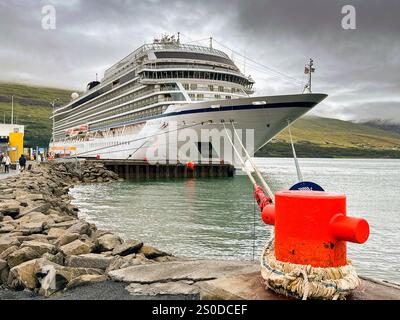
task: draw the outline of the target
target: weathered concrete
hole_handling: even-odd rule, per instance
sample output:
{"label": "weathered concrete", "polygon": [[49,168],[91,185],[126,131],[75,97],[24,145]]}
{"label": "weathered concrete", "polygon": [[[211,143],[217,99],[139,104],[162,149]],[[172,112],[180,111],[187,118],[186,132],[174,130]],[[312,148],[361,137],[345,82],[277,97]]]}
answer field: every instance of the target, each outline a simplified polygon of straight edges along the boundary
{"label": "weathered concrete", "polygon": [[226,276],[252,272],[259,270],[259,266],[257,264],[249,262],[228,261],[206,260],[196,260],[194,261],[185,261],[169,262],[145,265],[143,266],[134,266],[109,272],[110,277],[116,281],[131,282],[145,284],[174,281],[187,280],[196,282],[214,279]]}
{"label": "weathered concrete", "polygon": [[[273,291],[265,289],[264,282],[259,272],[244,274],[221,278],[196,284],[200,287],[201,293],[201,299],[238,300],[289,300],[289,298],[275,294]],[[400,286],[381,282],[375,282],[368,279],[364,279],[361,286],[354,291],[348,298],[348,300],[400,300]]]}
{"label": "weathered concrete", "polygon": [[144,284],[132,283],[126,287],[126,290],[133,296],[137,298],[142,297],[155,298],[153,297],[162,298],[163,296],[174,297],[181,299],[183,298],[187,300],[200,300],[200,291],[198,287],[184,281],[179,281],[177,282],[160,283],[148,284]]}

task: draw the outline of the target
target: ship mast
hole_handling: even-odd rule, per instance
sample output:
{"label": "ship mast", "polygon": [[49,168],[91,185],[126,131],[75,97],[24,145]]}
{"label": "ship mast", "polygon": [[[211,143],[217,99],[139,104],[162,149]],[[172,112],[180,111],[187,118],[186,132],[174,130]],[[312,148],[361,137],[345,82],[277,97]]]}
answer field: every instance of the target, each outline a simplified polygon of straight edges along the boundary
{"label": "ship mast", "polygon": [[307,89],[309,93],[312,93],[312,73],[316,72],[315,71],[315,68],[313,68],[314,64],[314,62],[312,58],[311,57],[309,62],[305,67],[305,74],[308,74],[308,82],[305,86],[303,92],[304,93]]}

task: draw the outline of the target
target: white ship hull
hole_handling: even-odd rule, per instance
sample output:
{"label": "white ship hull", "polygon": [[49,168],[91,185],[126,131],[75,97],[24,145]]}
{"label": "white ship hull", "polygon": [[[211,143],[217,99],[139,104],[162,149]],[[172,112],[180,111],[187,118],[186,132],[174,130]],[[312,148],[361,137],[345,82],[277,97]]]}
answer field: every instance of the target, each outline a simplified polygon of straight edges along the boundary
{"label": "white ship hull", "polygon": [[[77,149],[70,154],[85,158],[118,159],[130,159],[163,162],[168,161],[172,162],[199,161],[201,155],[192,153],[186,154],[179,153],[175,154],[175,147],[171,138],[179,134],[184,130],[191,130],[192,143],[207,143],[225,135],[224,123],[228,132],[232,132],[232,123],[239,133],[243,134],[242,138],[250,155],[255,152],[288,126],[310,110],[327,96],[323,94],[303,94],[299,95],[269,96],[186,104],[181,106],[170,106],[164,114],[139,122],[137,132],[122,132],[118,134],[109,133],[103,137],[93,138],[87,141],[79,141],[67,139],[50,145],[59,149]],[[212,156],[208,157],[208,161],[219,161],[223,160],[238,165],[232,154],[226,154],[221,146],[217,148],[213,145],[214,150]],[[205,132],[209,132],[210,136],[204,136]],[[184,142],[178,143],[178,149]],[[251,137],[254,129],[254,139]]]}

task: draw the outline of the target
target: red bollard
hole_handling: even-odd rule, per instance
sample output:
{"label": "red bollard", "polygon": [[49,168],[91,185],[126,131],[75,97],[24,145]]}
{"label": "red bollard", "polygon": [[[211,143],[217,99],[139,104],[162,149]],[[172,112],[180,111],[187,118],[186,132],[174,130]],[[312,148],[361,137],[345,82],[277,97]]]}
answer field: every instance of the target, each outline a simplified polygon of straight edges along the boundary
{"label": "red bollard", "polygon": [[276,194],[275,205],[267,205],[262,208],[262,219],[266,224],[275,225],[275,257],[279,261],[324,268],[343,266],[347,264],[346,249],[346,241],[363,244],[369,237],[369,223],[364,219],[346,216],[346,195],[325,192],[305,191],[281,191]]}

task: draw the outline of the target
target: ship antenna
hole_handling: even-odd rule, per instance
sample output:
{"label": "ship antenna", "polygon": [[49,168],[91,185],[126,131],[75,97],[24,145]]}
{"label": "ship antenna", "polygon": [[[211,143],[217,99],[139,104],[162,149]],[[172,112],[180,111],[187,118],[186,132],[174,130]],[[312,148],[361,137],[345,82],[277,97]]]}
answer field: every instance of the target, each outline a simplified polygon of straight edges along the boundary
{"label": "ship antenna", "polygon": [[305,70],[305,74],[308,74],[309,77],[308,82],[305,86],[303,92],[304,93],[307,89],[309,93],[312,93],[312,73],[316,72],[315,71],[315,68],[313,68],[314,64],[314,62],[312,58],[310,58],[310,60],[308,64],[306,65]]}
{"label": "ship antenna", "polygon": [[214,38],[210,37],[210,49],[214,48],[213,47],[213,39]]}
{"label": "ship antenna", "polygon": [[177,44],[180,45],[180,32],[178,32],[177,35],[178,35],[177,40]]}

